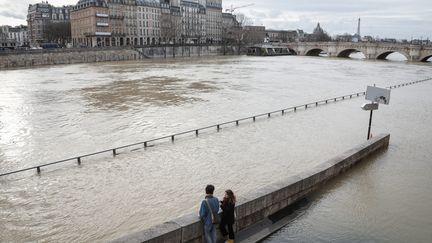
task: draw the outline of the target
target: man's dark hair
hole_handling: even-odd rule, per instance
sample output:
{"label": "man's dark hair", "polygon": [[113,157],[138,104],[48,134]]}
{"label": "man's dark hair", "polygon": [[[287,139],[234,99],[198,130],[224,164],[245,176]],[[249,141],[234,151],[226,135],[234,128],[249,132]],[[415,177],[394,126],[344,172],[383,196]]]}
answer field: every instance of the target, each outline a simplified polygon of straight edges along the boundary
{"label": "man's dark hair", "polygon": [[212,185],[207,185],[205,189],[207,195],[208,194],[213,194],[215,189],[216,188]]}

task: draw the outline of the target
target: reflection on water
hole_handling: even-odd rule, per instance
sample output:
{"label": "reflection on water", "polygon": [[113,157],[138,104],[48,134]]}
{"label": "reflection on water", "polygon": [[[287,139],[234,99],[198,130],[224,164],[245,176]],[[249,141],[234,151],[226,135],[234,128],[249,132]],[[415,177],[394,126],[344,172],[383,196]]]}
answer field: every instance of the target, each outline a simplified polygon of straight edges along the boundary
{"label": "reflection on water", "polygon": [[[4,172],[122,145],[295,105],[363,90],[372,83],[384,86],[432,76],[430,65],[415,65],[397,62],[356,61],[341,59],[285,56],[281,57],[219,57],[203,59],[171,60],[70,65],[29,69],[1,71],[2,85],[0,92],[0,171]],[[188,135],[145,150],[141,146],[130,150],[119,151],[117,158],[106,156],[83,160],[81,167],[71,163],[44,169],[41,176],[35,176],[33,172],[0,179],[0,242],[105,242],[131,232],[137,231],[182,215],[196,212],[204,184],[215,183],[218,197],[227,188],[233,188],[240,197],[257,188],[263,187],[287,176],[296,174],[363,141],[368,118],[359,108],[364,101],[360,98],[315,108],[281,117],[241,123],[239,127],[225,126],[220,133],[210,130],[198,137]],[[429,153],[431,129],[426,126],[430,123],[431,84],[423,84],[393,91],[391,106],[380,108],[375,117],[373,132],[390,132],[400,139],[392,138],[394,145],[408,148],[403,154],[397,154],[401,161],[413,161],[414,153],[425,160],[432,160]],[[385,195],[386,202],[394,198],[384,193],[380,186],[389,183],[398,184],[384,174],[369,176],[367,187],[352,191],[371,192],[369,186],[373,186],[374,190],[367,200],[351,199],[349,205],[368,208],[360,202],[381,202],[379,195]],[[432,201],[424,192],[429,192],[430,177],[419,177],[417,173],[406,173],[403,182],[422,179],[421,187],[409,187],[424,201]],[[413,208],[420,208],[422,223],[429,223],[431,211],[410,201],[407,207],[396,207],[406,218]],[[415,164],[424,173],[431,173],[429,163]],[[401,167],[394,155],[386,163]],[[381,217],[387,222],[390,214],[381,208]],[[410,117],[416,117],[415,131],[404,129],[413,126]],[[396,180],[400,175],[401,170],[394,170]],[[419,228],[423,224],[406,220]],[[427,234],[419,229],[419,239]]]}

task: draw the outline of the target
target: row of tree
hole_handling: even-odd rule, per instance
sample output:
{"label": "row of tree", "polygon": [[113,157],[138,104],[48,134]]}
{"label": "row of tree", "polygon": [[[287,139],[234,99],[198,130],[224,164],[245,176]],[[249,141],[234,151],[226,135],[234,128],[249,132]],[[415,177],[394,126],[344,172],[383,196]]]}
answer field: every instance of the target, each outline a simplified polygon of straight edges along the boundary
{"label": "row of tree", "polygon": [[50,22],[45,25],[44,34],[44,40],[50,43],[56,43],[66,45],[64,44],[70,43],[71,39],[71,26],[70,22]]}

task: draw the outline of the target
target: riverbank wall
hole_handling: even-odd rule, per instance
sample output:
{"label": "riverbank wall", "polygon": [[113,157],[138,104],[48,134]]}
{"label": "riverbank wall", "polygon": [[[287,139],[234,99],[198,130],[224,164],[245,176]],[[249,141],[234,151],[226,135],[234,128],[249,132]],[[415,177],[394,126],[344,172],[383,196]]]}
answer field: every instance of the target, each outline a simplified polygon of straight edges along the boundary
{"label": "riverbank wall", "polygon": [[[293,204],[321,186],[328,180],[344,172],[351,167],[369,156],[380,150],[388,148],[390,138],[390,134],[383,134],[375,137],[370,140],[331,159],[297,175],[288,177],[281,181],[260,189],[254,190],[245,197],[239,197],[237,205],[235,210],[237,215],[235,228],[237,232],[244,231],[261,221],[277,213]],[[148,229],[125,236],[112,242],[118,243],[123,242],[131,243],[146,242],[152,243],[157,242],[203,242],[202,224],[198,218],[197,213],[187,215]]]}
{"label": "riverbank wall", "polygon": [[208,56],[229,55],[236,54],[235,47],[227,47],[215,45],[186,45],[184,46],[157,46],[135,47],[110,47],[96,48],[58,49],[32,50],[26,50],[4,51],[0,52],[0,69],[49,65],[88,63],[133,60],[139,60],[157,58],[176,58],[199,57]]}

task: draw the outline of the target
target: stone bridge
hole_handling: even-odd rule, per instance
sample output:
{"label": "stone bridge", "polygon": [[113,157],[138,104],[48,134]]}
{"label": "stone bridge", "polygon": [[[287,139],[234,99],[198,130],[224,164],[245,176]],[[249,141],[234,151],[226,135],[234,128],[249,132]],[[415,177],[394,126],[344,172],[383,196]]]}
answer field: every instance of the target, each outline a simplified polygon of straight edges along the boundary
{"label": "stone bridge", "polygon": [[327,53],[331,57],[349,57],[353,53],[361,52],[365,55],[366,59],[385,59],[389,54],[397,52],[405,56],[410,61],[419,61],[426,62],[432,55],[432,46],[427,46],[393,43],[365,43],[361,42],[357,43],[347,42],[299,42],[295,43],[288,43],[280,44],[286,46],[297,55],[308,56],[317,56],[323,52]]}

